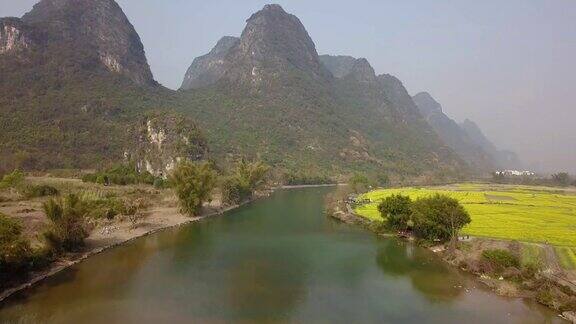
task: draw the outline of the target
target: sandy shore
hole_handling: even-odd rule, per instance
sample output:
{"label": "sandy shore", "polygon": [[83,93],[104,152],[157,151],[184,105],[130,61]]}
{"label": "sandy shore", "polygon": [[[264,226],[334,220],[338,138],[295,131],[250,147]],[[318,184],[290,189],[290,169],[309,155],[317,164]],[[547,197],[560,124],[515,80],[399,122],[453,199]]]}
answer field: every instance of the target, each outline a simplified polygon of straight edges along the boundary
{"label": "sandy shore", "polygon": [[86,247],[84,251],[79,253],[70,253],[65,255],[53,263],[47,268],[41,271],[31,273],[28,280],[17,286],[0,292],[0,303],[15,294],[35,286],[44,280],[56,274],[103,252],[118,246],[127,244],[137,239],[166,230],[195,222],[211,217],[221,215],[228,211],[238,208],[251,202],[247,202],[241,205],[238,205],[225,208],[221,208],[216,204],[206,206],[202,215],[195,217],[190,217],[180,213],[178,207],[153,207],[147,211],[146,216],[139,223],[135,224],[127,220],[119,222],[115,222],[105,226],[95,229],[86,240]]}

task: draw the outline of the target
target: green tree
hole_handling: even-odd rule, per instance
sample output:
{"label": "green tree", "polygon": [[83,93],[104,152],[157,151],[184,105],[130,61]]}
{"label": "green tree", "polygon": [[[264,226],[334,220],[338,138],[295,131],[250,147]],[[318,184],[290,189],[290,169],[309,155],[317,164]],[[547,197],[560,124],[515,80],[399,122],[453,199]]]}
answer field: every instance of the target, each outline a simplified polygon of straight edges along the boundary
{"label": "green tree", "polygon": [[203,203],[209,200],[216,185],[217,179],[217,175],[211,164],[206,162],[200,163],[195,163],[186,161],[180,163],[171,175],[169,180],[179,199],[182,212],[192,215],[196,215],[202,207]]}
{"label": "green tree", "polygon": [[379,173],[376,178],[376,183],[377,181],[378,186],[382,187],[386,187],[390,185],[391,181],[388,175],[380,173]]}
{"label": "green tree", "polygon": [[398,194],[387,197],[379,204],[378,209],[382,217],[386,219],[389,227],[396,230],[406,230],[409,226],[409,222],[411,218],[412,212],[412,201],[410,197]]}
{"label": "green tree", "polygon": [[352,189],[355,193],[361,193],[367,191],[369,188],[369,180],[367,176],[363,174],[357,173],[355,173],[350,179],[349,184]]}
{"label": "green tree", "polygon": [[22,227],[19,223],[5,215],[0,213],[0,279],[9,274],[20,271],[25,265],[31,254],[31,248],[28,240],[25,239],[22,234]]}
{"label": "green tree", "polygon": [[50,228],[44,235],[48,245],[54,252],[67,252],[74,251],[84,246],[84,241],[89,235],[86,229],[85,220],[89,212],[88,206],[78,195],[70,194],[63,199],[51,199],[44,203],[43,208],[46,215],[51,222]]}
{"label": "green tree", "polygon": [[552,179],[555,184],[564,187],[569,185],[570,183],[570,177],[568,173],[564,172],[560,172],[552,175]]}
{"label": "green tree", "polygon": [[497,171],[492,173],[492,181],[499,184],[502,184],[506,182],[506,177],[504,173],[505,172],[501,172]]}
{"label": "green tree", "polygon": [[445,195],[437,194],[433,196],[416,200],[413,204],[412,208],[413,212],[414,232],[416,236],[428,240],[438,240],[445,242],[450,240],[453,244],[452,246],[455,247],[459,232],[463,227],[471,222],[470,216],[460,203],[455,199]]}
{"label": "green tree", "polygon": [[250,162],[242,158],[237,164],[231,175],[227,177],[222,181],[221,187],[223,202],[230,204],[237,204],[253,197],[254,192],[262,188],[266,182],[266,178],[269,168],[267,165],[260,161]]}
{"label": "green tree", "polygon": [[260,189],[265,185],[266,181],[266,176],[270,168],[265,164],[261,161],[250,162],[242,158],[237,164],[235,171],[235,176],[246,184],[250,190],[253,192]]}

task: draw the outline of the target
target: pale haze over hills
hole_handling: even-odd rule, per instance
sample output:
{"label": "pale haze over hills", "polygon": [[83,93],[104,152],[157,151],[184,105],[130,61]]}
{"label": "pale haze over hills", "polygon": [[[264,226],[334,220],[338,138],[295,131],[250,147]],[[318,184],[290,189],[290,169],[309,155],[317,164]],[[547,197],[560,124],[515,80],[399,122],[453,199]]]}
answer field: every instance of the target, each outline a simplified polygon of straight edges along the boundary
{"label": "pale haze over hills", "polygon": [[[469,118],[477,123],[498,147],[517,151],[526,164],[549,171],[565,170],[576,173],[576,111],[570,98],[576,83],[576,66],[573,62],[576,52],[576,3],[568,0],[559,0],[551,2],[487,1],[466,4],[456,1],[420,1],[385,3],[373,1],[357,1],[353,3],[335,3],[331,1],[277,1],[288,11],[297,15],[302,20],[321,54],[343,54],[367,58],[378,74],[389,73],[401,79],[412,95],[422,91],[430,92],[442,105],[446,114],[459,122]],[[191,1],[119,0],[120,4],[141,36],[155,79],[173,89],[179,88],[184,73],[194,58],[208,52],[223,35],[239,36],[247,18],[269,1]],[[0,16],[20,16],[32,7],[36,0],[0,0]]]}

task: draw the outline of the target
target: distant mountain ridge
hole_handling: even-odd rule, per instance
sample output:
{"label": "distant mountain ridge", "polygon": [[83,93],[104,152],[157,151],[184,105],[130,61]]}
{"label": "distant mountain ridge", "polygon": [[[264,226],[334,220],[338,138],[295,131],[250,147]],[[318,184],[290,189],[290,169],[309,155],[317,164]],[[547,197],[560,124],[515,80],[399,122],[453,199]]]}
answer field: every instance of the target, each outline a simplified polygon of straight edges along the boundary
{"label": "distant mountain ridge", "polygon": [[[0,18],[0,70],[6,78],[0,78],[0,124],[3,133],[0,142],[0,153],[6,165],[28,168],[92,167],[120,160],[133,159],[143,168],[158,174],[174,165],[179,157],[196,159],[208,156],[218,160],[234,159],[239,156],[261,158],[281,171],[342,176],[356,171],[374,175],[385,173],[395,177],[429,177],[452,178],[467,172],[484,158],[475,151],[468,156],[449,143],[421,111],[400,80],[388,74],[377,75],[367,59],[342,56],[318,55],[316,46],[301,21],[278,5],[267,5],[250,17],[240,37],[223,36],[209,53],[194,60],[185,75],[180,91],[174,92],[160,86],[152,76],[140,38],[132,25],[114,0],[42,0],[22,18]],[[464,132],[457,124],[459,136],[478,148],[485,145],[470,124]]]}
{"label": "distant mountain ridge", "polygon": [[[222,39],[210,53],[194,60],[185,77],[182,89],[184,109],[206,129],[213,152],[224,156],[245,153],[258,155],[270,162],[292,171],[304,169],[340,174],[356,170],[416,175],[431,172],[453,173],[465,168],[464,164],[438,137],[425,121],[400,81],[389,75],[377,76],[367,60],[344,57],[319,56],[316,47],[299,19],[287,13],[279,5],[268,5],[249,18],[240,39],[230,39],[230,46],[220,51]],[[211,80],[205,84],[188,80]]]}
{"label": "distant mountain ridge", "polygon": [[442,139],[447,144],[473,167],[484,172],[491,172],[497,169],[510,168],[520,168],[521,164],[517,156],[512,152],[498,150],[494,144],[487,139],[479,127],[473,122],[467,119],[463,123],[459,124],[453,120],[444,113],[440,104],[427,92],[422,92],[415,95],[413,98],[423,116],[427,119],[428,123],[433,127]]}
{"label": "distant mountain ridge", "polygon": [[219,40],[215,47],[206,55],[196,58],[187,71],[180,89],[187,90],[206,87],[212,85],[222,78],[227,69],[227,63],[225,60],[231,49],[237,46],[241,38],[226,36]]}
{"label": "distant mountain ridge", "polygon": [[520,170],[523,168],[523,164],[518,156],[515,152],[507,150],[501,150],[486,137],[478,125],[469,119],[465,119],[460,125],[460,126],[474,143],[480,146],[486,152],[491,155],[496,162],[496,165],[501,169],[515,169]]}

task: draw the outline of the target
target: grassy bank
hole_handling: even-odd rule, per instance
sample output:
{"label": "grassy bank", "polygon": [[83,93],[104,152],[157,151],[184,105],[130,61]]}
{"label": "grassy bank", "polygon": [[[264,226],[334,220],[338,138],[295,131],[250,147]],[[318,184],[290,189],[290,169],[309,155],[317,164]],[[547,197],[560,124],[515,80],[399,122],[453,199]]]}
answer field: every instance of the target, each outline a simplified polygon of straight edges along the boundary
{"label": "grassy bank", "polygon": [[457,184],[444,186],[419,188],[413,187],[375,190],[357,197],[354,209],[355,214],[375,224],[384,224],[388,221],[381,216],[377,206],[386,198],[398,194],[409,197],[413,200],[438,194],[445,195],[458,200],[470,215],[471,222],[462,229],[461,234],[473,236],[461,239],[456,250],[450,251],[447,245],[434,246],[432,250],[437,253],[447,262],[463,270],[477,275],[481,281],[501,295],[515,297],[531,298],[560,312],[572,312],[576,309],[576,192],[572,189],[561,189],[545,187],[479,184]]}
{"label": "grassy bank", "polygon": [[[450,186],[427,188],[406,188],[377,190],[364,194],[359,198],[371,202],[354,208],[357,214],[372,220],[382,220],[377,208],[378,204],[383,198],[395,194],[401,194],[409,196],[413,199],[439,193],[458,199],[470,214],[472,222],[464,228],[463,234],[508,240],[516,240],[524,242],[545,243],[557,246],[570,247],[576,247],[576,193],[572,191],[559,190],[553,188],[506,185],[459,184]],[[569,258],[574,255],[567,254]]]}

